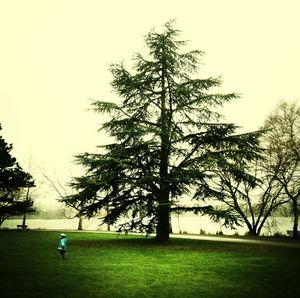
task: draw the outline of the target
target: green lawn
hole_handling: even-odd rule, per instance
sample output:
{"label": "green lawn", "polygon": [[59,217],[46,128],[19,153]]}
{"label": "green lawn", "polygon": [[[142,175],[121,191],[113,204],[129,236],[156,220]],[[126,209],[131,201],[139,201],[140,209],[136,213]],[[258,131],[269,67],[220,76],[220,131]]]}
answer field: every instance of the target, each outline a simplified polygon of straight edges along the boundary
{"label": "green lawn", "polygon": [[112,234],[84,233],[68,233],[69,245],[67,259],[62,260],[56,250],[59,233],[47,231],[17,231],[1,230],[0,235],[0,296],[4,298],[11,297],[90,297],[249,297],[300,297],[300,248],[284,248],[269,246],[180,239],[173,239],[167,244],[159,244],[152,240],[137,236],[119,236]]}

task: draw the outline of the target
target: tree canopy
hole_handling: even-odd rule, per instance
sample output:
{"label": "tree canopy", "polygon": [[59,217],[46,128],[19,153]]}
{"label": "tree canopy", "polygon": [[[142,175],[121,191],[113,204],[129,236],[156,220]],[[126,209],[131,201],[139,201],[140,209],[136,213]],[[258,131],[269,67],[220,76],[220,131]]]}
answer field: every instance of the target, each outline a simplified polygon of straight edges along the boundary
{"label": "tree canopy", "polygon": [[[101,129],[106,131],[113,141],[109,144],[100,146],[101,151],[97,153],[85,153],[77,155],[77,161],[86,167],[87,174],[73,179],[72,185],[78,192],[66,200],[85,201],[85,213],[91,216],[98,211],[105,208],[109,211],[103,221],[109,224],[119,223],[120,230],[137,230],[149,233],[156,233],[157,240],[167,240],[169,236],[169,218],[172,211],[190,211],[202,214],[209,214],[213,220],[223,219],[226,225],[237,224],[237,216],[230,210],[220,210],[204,203],[199,194],[195,196],[196,188],[210,178],[210,168],[220,167],[242,178],[243,167],[235,165],[234,160],[251,160],[258,157],[258,133],[238,134],[235,124],[224,122],[218,110],[222,105],[238,97],[236,93],[224,94],[210,92],[221,85],[221,78],[197,78],[200,60],[203,52],[197,50],[185,52],[181,51],[187,43],[179,39],[180,32],[173,28],[173,22],[168,22],[162,33],[151,31],[146,35],[145,40],[148,51],[147,55],[136,54],[133,59],[132,71],[128,70],[123,63],[112,64],[110,69],[113,77],[111,85],[121,101],[95,101],[92,106],[97,113],[110,115],[110,120],[102,125]],[[189,198],[189,203],[185,203],[181,198]]]}

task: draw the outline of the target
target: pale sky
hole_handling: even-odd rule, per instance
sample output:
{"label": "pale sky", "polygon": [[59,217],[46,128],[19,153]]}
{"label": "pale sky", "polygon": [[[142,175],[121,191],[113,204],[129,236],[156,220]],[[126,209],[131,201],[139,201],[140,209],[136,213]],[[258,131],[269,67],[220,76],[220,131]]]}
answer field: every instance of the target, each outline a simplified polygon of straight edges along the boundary
{"label": "pale sky", "polygon": [[[130,66],[130,59],[135,52],[145,53],[143,36],[153,28],[158,28],[171,19],[176,19],[176,27],[182,31],[182,39],[190,40],[188,50],[198,49],[206,53],[202,60],[203,64],[198,77],[221,76],[223,81],[221,91],[239,93],[242,97],[224,108],[227,121],[236,123],[248,131],[258,129],[280,100],[297,101],[300,97],[300,37],[300,1],[296,0],[151,0],[106,0],[0,0],[0,122],[3,128],[1,132],[5,139],[14,146],[13,154],[26,171],[30,157],[34,166],[40,168],[53,179],[57,177],[63,182],[67,182],[69,176],[77,174],[77,170],[72,163],[74,154],[95,151],[95,146],[103,144],[104,138],[97,131],[101,122],[101,116],[89,111],[90,103],[89,99],[112,100],[116,97],[111,91],[109,65],[124,60]],[[47,207],[55,203],[55,193],[38,198],[39,205]]]}

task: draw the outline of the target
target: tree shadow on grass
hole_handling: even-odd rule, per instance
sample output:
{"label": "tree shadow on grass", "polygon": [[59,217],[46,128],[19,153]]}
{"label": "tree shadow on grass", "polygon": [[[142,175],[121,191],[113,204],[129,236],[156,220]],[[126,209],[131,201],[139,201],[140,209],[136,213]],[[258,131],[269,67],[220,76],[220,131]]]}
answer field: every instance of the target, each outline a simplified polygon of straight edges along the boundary
{"label": "tree shadow on grass", "polygon": [[197,252],[237,253],[248,254],[275,255],[293,255],[300,256],[300,249],[294,248],[277,247],[273,246],[244,243],[234,243],[204,240],[182,239],[171,239],[166,242],[159,242],[151,238],[147,238],[126,236],[118,237],[111,239],[79,240],[72,240],[72,246],[99,249],[130,249],[159,251],[165,250],[177,252],[179,251],[184,252],[184,251]]}

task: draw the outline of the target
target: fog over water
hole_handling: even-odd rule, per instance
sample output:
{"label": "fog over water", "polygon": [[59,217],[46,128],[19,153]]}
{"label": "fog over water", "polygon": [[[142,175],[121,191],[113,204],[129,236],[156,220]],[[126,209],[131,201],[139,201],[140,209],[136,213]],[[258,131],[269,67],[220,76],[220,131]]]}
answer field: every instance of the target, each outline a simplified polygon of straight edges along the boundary
{"label": "fog over water", "polygon": [[[215,234],[221,231],[226,235],[235,235],[233,234],[243,235],[247,232],[247,228],[244,226],[233,229],[226,228],[222,226],[222,223],[213,223],[208,216],[185,215],[176,216],[178,215],[172,215],[172,225],[173,233],[180,233],[197,234],[203,233],[210,234]],[[78,218],[72,219],[27,219],[26,223],[30,229],[39,229],[62,230],[76,230],[78,225]],[[269,221],[262,230],[261,235],[269,236],[276,233],[279,234],[286,235],[286,231],[292,229],[292,218],[284,217],[272,217]],[[83,230],[100,231],[107,231],[107,225],[100,225],[100,220],[97,218],[91,218],[90,220],[86,219],[83,220]],[[18,224],[22,224],[22,219],[9,219],[2,224],[2,228],[6,228],[15,229]],[[111,228],[112,232],[114,229],[112,226]]]}

